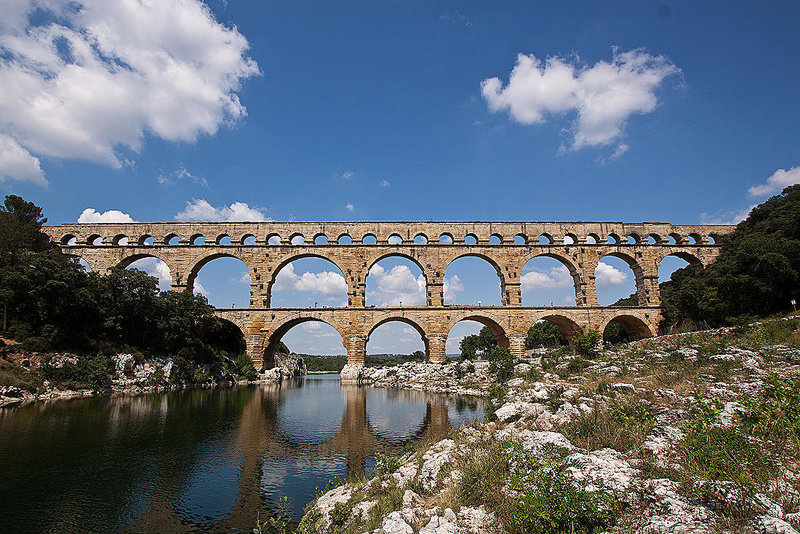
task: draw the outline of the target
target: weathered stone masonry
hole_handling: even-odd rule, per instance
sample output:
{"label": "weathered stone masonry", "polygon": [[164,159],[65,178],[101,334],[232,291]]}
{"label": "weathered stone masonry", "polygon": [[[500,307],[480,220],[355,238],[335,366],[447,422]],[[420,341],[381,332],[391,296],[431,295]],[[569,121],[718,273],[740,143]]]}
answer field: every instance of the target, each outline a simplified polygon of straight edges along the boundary
{"label": "weathered stone masonry", "polygon": [[[248,353],[258,367],[270,359],[282,335],[295,325],[311,320],[323,320],[341,333],[351,364],[363,364],[368,335],[378,326],[393,319],[413,326],[422,335],[429,361],[444,362],[446,341],[450,328],[460,320],[473,319],[490,327],[500,343],[521,356],[527,329],[542,318],[557,324],[569,338],[578,329],[589,327],[603,328],[615,318],[630,333],[641,338],[655,334],[660,317],[658,282],[658,267],[665,256],[675,255],[700,268],[717,256],[719,237],[732,231],[734,227],[717,225],[674,225],[665,223],[578,222],[441,222],[301,222],[66,224],[44,228],[53,241],[60,244],[64,253],[84,258],[93,271],[102,272],[149,256],[163,260],[171,270],[173,289],[191,291],[198,272],[207,262],[220,257],[235,257],[246,263],[251,276],[250,309],[220,310],[216,313],[238,325],[246,337]],[[317,257],[331,261],[342,271],[348,286],[348,307],[315,309],[270,309],[270,291],[279,270],[290,262],[303,257]],[[427,282],[427,306],[387,308],[365,307],[366,276],[375,263],[388,256],[402,256],[418,264]],[[501,281],[502,307],[444,306],[443,289],[445,271],[451,262],[466,255],[483,258],[494,267]],[[520,280],[524,263],[539,255],[559,260],[570,272],[574,281],[576,307],[522,307]],[[594,272],[601,258],[615,255],[628,263],[635,274],[639,307],[598,307]]]}

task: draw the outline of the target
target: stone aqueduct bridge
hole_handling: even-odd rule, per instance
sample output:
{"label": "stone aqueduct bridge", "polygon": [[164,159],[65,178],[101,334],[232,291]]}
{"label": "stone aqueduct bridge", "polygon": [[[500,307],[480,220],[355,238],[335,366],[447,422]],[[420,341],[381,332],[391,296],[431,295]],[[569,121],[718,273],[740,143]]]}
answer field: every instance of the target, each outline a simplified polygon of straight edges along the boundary
{"label": "stone aqueduct bridge", "polygon": [[[309,320],[325,321],[341,334],[350,363],[363,365],[369,333],[385,322],[396,320],[409,324],[421,334],[430,362],[445,361],[445,342],[452,326],[463,319],[475,320],[489,327],[501,345],[508,347],[515,356],[521,356],[528,327],[540,319],[548,320],[559,326],[569,338],[582,327],[602,328],[615,319],[634,337],[654,336],[660,317],[658,268],[664,256],[678,256],[694,266],[704,267],[718,255],[719,237],[732,231],[734,226],[706,225],[674,225],[665,223],[578,222],[267,222],[68,224],[44,228],[65,253],[83,258],[94,271],[103,272],[116,266],[127,266],[140,258],[153,257],[164,261],[171,271],[173,289],[191,291],[199,270],[208,262],[221,257],[236,257],[247,265],[251,277],[250,308],[217,310],[218,315],[236,324],[245,335],[248,353],[257,367],[270,360],[282,336],[292,327]],[[339,308],[270,308],[270,290],[281,267],[306,256],[327,259],[340,269],[348,286],[348,306]],[[427,306],[378,308],[365,306],[366,279],[371,266],[390,255],[408,258],[421,268],[427,287]],[[502,306],[464,306],[444,304],[443,289],[445,271],[451,262],[465,256],[481,257],[494,267],[501,283]],[[575,307],[522,307],[521,278],[524,263],[538,255],[556,259],[568,269],[575,284]],[[625,260],[634,272],[640,307],[600,307],[597,300],[594,272],[600,260],[610,255]]]}

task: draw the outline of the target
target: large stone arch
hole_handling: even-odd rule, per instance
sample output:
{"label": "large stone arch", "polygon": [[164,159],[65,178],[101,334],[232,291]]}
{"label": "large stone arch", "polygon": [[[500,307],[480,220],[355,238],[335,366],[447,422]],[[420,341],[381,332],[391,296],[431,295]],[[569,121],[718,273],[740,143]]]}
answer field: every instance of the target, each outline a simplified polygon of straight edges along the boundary
{"label": "large stone arch", "polygon": [[390,314],[389,316],[382,317],[370,325],[365,329],[366,333],[364,341],[365,345],[365,349],[370,337],[375,330],[386,323],[393,322],[400,322],[408,325],[415,329],[420,335],[425,348],[426,359],[430,359],[430,343],[429,334],[420,323],[404,315],[398,315]]}
{"label": "large stone arch", "polygon": [[442,273],[443,277],[446,273],[448,267],[454,262],[459,259],[467,257],[477,257],[489,263],[495,270],[500,280],[501,289],[505,283],[505,278],[501,264],[502,262],[494,258],[490,255],[482,252],[477,252],[467,251],[462,253],[449,256],[444,260]]}
{"label": "large stone arch", "polygon": [[601,322],[599,331],[603,333],[608,325],[614,321],[618,322],[626,332],[631,339],[642,339],[652,337],[657,334],[656,328],[649,320],[640,318],[635,314],[628,312],[625,312],[608,317]]}
{"label": "large stone arch", "polygon": [[[657,267],[654,273],[649,271],[634,257],[627,253],[617,250],[611,250],[602,255],[597,258],[597,263],[599,264],[602,259],[608,257],[615,257],[624,260],[634,273],[636,291],[640,305],[647,305],[650,301],[650,284],[647,283],[646,279],[651,279],[655,278],[656,284],[654,289],[657,291]],[[597,267],[597,264],[595,264],[595,271]]]}
{"label": "large stone arch", "polygon": [[360,288],[360,302],[362,306],[366,305],[366,289],[367,279],[371,270],[376,264],[385,259],[396,257],[406,259],[410,261],[419,268],[425,281],[426,304],[430,306],[430,288],[433,281],[432,274],[420,260],[413,254],[395,251],[389,251],[377,254],[370,257],[364,262],[366,269],[363,273],[361,280],[363,284]]}
{"label": "large stone arch", "polygon": [[499,346],[505,348],[510,348],[510,342],[511,334],[507,332],[505,328],[496,320],[489,316],[479,313],[468,313],[452,318],[446,325],[445,335],[449,335],[449,333],[456,324],[463,321],[468,320],[477,322],[489,328],[494,336]]}
{"label": "large stone arch", "polygon": [[536,319],[539,320],[547,321],[557,326],[562,332],[571,346],[574,336],[583,330],[582,326],[572,318],[561,314],[549,314]]}
{"label": "large stone arch", "polygon": [[285,321],[271,331],[265,341],[263,353],[263,365],[265,369],[274,361],[274,357],[280,342],[285,334],[294,327],[306,322],[315,321],[324,323],[336,330],[342,338],[343,347],[347,348],[346,342],[347,338],[346,334],[340,326],[331,321],[327,321],[318,317],[311,315],[305,316],[295,317]]}
{"label": "large stone arch", "polygon": [[575,299],[576,304],[585,301],[584,289],[586,282],[583,277],[581,271],[578,267],[573,259],[567,255],[550,251],[546,252],[539,252],[527,255],[523,259],[522,264],[518,270],[521,274],[525,266],[530,261],[540,257],[546,257],[556,260],[567,268],[573,280]]}
{"label": "large stone arch", "polygon": [[[348,276],[347,271],[343,269],[338,258],[333,254],[326,254],[320,250],[292,254],[283,258],[272,268],[263,298],[267,308],[271,306],[272,298],[272,291],[278,275],[283,268],[295,261],[306,258],[315,258],[324,260],[333,264],[340,272],[348,286],[348,298],[350,301],[354,292],[353,285],[358,283],[357,277],[353,276]],[[353,306],[352,301],[347,304]]]}
{"label": "large stone arch", "polygon": [[187,291],[193,292],[194,288],[194,283],[199,272],[204,266],[214,260],[222,258],[233,258],[239,260],[246,266],[252,279],[252,268],[244,258],[235,254],[234,252],[218,252],[202,257],[193,264],[187,275],[186,281]]}

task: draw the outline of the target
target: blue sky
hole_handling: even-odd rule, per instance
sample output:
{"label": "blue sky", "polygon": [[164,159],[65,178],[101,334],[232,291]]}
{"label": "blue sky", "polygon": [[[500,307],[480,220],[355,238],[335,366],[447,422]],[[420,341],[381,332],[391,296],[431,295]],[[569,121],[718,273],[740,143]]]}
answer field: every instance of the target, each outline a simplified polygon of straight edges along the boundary
{"label": "blue sky", "polygon": [[[279,220],[407,219],[600,220],[695,222],[736,222],[754,205],[800,178],[798,146],[800,66],[800,4],[793,2],[572,2],[259,2],[182,0],[173,2],[9,0],[0,23],[0,187],[42,205],[52,223],[86,220],[272,219]],[[286,306],[334,300],[336,284],[325,264],[310,262],[284,278]],[[246,303],[246,273],[213,261],[199,277],[213,304]],[[526,303],[564,302],[573,294],[554,264],[531,265]],[[477,264],[454,267],[452,293],[457,302],[490,302],[496,282]],[[375,299],[414,298],[415,269],[390,262],[373,278]],[[632,292],[632,274],[614,263],[600,297],[607,302]]]}

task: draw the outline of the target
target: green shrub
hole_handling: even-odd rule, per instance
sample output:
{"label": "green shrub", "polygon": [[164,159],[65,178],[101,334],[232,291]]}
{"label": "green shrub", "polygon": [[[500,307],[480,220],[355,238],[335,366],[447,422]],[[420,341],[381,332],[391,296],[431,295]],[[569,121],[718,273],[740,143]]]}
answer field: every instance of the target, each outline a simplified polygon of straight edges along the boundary
{"label": "green shrub", "polygon": [[590,329],[583,330],[573,336],[573,346],[577,353],[588,358],[593,358],[597,355],[599,346],[602,340],[602,335],[597,328],[588,328]]}
{"label": "green shrub", "polygon": [[388,473],[391,473],[399,469],[402,464],[398,458],[381,453],[376,453],[375,458],[376,463],[375,468],[374,476],[381,476]]}
{"label": "green shrub", "polygon": [[49,359],[43,363],[41,372],[43,378],[61,386],[75,389],[88,388],[99,390],[104,388],[108,382],[109,375],[113,370],[113,364],[108,356],[99,354],[92,357],[86,357],[78,356],[75,364],[65,363],[60,367],[54,367]]}
{"label": "green shrub", "polygon": [[499,381],[504,382],[513,376],[514,368],[514,359],[509,350],[501,347],[493,347],[489,352],[490,365],[488,369],[490,373],[495,374]]}
{"label": "green shrub", "polygon": [[258,375],[257,371],[254,367],[250,358],[247,354],[243,353],[237,357],[236,362],[236,370],[238,375],[248,380],[253,380],[257,379]]}
{"label": "green shrub", "polygon": [[747,432],[762,438],[777,441],[791,440],[796,443],[800,440],[800,375],[784,378],[770,372],[764,380],[764,390],[760,397],[747,396],[743,400],[745,411],[742,420],[743,425]]}

